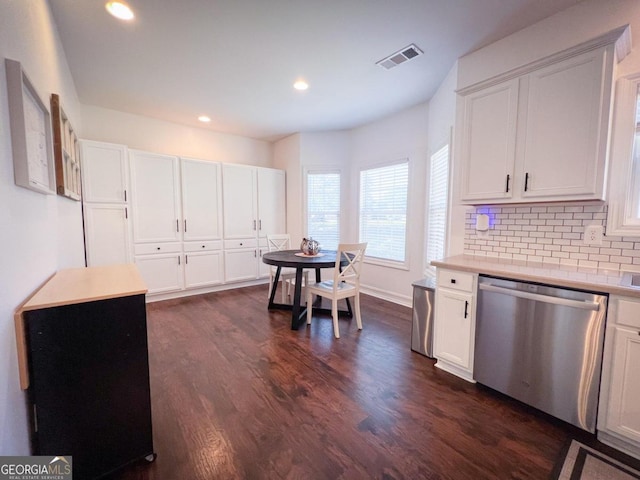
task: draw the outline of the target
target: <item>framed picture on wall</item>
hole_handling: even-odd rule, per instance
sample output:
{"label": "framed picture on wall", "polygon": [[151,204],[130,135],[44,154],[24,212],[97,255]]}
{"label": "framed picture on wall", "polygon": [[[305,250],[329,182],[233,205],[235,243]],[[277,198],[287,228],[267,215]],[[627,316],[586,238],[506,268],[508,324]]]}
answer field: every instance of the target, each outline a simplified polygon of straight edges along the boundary
{"label": "framed picture on wall", "polygon": [[55,166],[56,186],[56,190],[59,195],[78,201],[81,199],[80,171],[79,150],[78,140],[75,132],[68,118],[61,105],[59,95],[51,94],[51,110],[53,130],[53,147]]}
{"label": "framed picture on wall", "polygon": [[20,62],[5,58],[12,148],[14,167],[14,177],[16,185],[42,193],[49,194],[55,194],[55,182],[54,163],[52,149],[52,132],[50,112],[47,107],[22,69]]}

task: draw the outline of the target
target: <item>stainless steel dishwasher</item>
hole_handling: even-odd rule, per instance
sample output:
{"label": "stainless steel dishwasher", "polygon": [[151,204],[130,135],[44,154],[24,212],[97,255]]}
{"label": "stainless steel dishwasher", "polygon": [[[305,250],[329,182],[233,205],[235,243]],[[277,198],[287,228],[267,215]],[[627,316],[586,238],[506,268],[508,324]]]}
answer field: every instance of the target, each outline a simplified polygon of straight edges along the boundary
{"label": "stainless steel dishwasher", "polygon": [[601,294],[485,276],[480,276],[478,290],[474,375],[476,381],[590,432],[595,432],[605,324],[608,296]]}

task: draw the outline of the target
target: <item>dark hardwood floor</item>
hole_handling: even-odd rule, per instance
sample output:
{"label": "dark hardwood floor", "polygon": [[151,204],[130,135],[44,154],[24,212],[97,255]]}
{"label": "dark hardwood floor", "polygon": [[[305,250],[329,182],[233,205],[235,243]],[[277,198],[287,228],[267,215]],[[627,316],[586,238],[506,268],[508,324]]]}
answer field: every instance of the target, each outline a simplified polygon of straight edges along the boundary
{"label": "dark hardwood floor", "polygon": [[453,479],[548,479],[567,442],[574,435],[593,443],[593,437],[490,390],[464,381],[433,367],[435,362],[410,350],[411,309],[367,296],[362,298],[363,331],[356,330],[355,320],[340,320],[341,339],[333,339],[331,317],[315,317],[311,327],[291,332],[289,312],[267,312],[266,285],[162,302],[147,305],[154,444],[158,457],[152,464],[138,463],[117,474],[118,479]]}

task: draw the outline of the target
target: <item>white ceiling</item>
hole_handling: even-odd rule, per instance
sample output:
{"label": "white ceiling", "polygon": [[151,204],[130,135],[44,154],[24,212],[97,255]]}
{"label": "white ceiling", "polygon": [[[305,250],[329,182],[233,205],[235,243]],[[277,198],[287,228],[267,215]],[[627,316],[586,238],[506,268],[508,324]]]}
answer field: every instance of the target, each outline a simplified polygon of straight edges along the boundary
{"label": "white ceiling", "polygon": [[[580,0],[128,0],[137,17],[131,23],[120,22],[106,13],[103,0],[49,0],[81,103],[202,127],[195,117],[205,113],[213,119],[205,128],[257,138],[272,140],[297,132],[347,129],[364,124],[430,99],[457,58],[575,4]],[[424,51],[424,55],[388,71],[374,63],[412,43]],[[291,85],[300,76],[311,84],[306,92],[295,91]]]}

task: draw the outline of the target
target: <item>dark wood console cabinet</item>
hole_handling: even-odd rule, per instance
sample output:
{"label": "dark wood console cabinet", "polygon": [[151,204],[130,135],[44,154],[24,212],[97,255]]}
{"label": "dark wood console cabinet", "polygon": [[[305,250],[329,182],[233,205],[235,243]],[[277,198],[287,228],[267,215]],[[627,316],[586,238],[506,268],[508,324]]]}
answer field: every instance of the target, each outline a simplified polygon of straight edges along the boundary
{"label": "dark wood console cabinet", "polygon": [[85,479],[99,478],[136,460],[145,458],[150,461],[156,457],[153,452],[145,296],[146,288],[133,264],[111,267],[97,267],[59,271],[15,313],[22,386],[26,388],[30,415],[32,450],[33,455],[72,455],[74,478]]}

